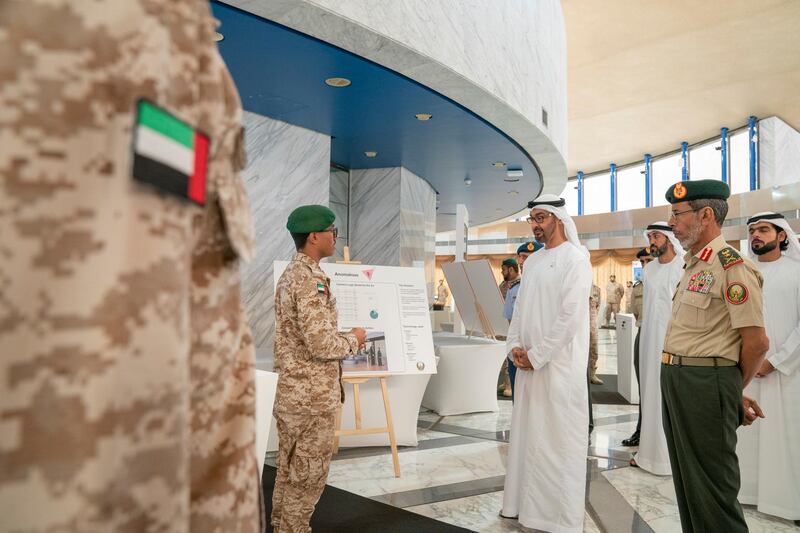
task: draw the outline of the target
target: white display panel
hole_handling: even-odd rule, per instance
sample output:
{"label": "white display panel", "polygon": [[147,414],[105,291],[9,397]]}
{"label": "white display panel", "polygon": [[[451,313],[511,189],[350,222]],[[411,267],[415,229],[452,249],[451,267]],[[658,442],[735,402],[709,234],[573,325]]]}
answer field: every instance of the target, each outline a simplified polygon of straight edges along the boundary
{"label": "white display panel", "polygon": [[[487,260],[474,260],[472,261],[448,263],[442,266],[444,274],[456,305],[467,330],[484,332],[484,334],[507,335],[508,322],[503,315],[504,302],[491,268]],[[479,306],[493,331],[486,331],[479,316],[478,311]]]}
{"label": "white display panel", "polygon": [[[436,374],[435,360],[424,269],[353,264],[320,263],[321,268],[331,280],[331,291],[336,300],[339,330],[344,332],[356,327],[363,327],[367,333],[366,347],[360,350],[358,355],[343,360],[343,372],[349,376],[383,374]],[[275,287],[287,265],[288,261],[274,261]]]}

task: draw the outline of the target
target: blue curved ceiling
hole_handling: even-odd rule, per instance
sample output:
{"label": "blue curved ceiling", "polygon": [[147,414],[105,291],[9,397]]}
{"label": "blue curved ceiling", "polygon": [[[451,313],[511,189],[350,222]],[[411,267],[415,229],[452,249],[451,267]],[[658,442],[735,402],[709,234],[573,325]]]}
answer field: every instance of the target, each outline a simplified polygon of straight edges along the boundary
{"label": "blue curved ceiling", "polygon": [[[236,83],[246,110],[330,135],[332,163],[351,169],[393,167],[402,166],[428,181],[438,193],[437,231],[452,229],[455,223],[455,205],[460,202],[467,206],[472,224],[488,222],[516,213],[541,190],[541,177],[531,157],[500,131],[451,100],[395,72],[324,42],[224,4],[212,2],[213,13],[222,23],[219,30],[225,37],[218,45]],[[492,166],[495,161],[507,162],[507,168],[523,170],[523,176],[517,183],[505,182],[506,169]],[[353,82],[348,88],[333,88],[326,85],[324,79],[343,76]],[[434,115],[430,121],[423,122],[414,118],[419,112]],[[364,151],[377,151],[377,157],[367,158]],[[465,177],[473,181],[470,187],[465,186]]]}

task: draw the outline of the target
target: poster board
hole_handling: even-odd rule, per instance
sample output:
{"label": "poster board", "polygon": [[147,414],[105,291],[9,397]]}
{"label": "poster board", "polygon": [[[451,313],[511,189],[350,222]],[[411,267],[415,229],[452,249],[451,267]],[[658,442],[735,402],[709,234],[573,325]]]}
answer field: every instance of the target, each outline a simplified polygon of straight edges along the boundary
{"label": "poster board", "polygon": [[[503,315],[504,300],[491,269],[488,260],[474,260],[462,262],[445,263],[442,268],[456,306],[462,318],[465,328],[472,331],[480,331],[485,334],[500,335],[505,336],[508,331],[508,322]],[[491,326],[492,332],[485,331],[480,320],[478,304]]]}
{"label": "poster board", "polygon": [[[331,281],[331,292],[336,301],[339,331],[348,331],[354,327],[363,327],[367,333],[366,345],[356,356],[343,360],[343,374],[350,376],[421,374],[436,374],[435,356],[432,335],[424,270],[417,268],[392,267],[351,264],[320,263],[322,270]],[[289,261],[274,261],[274,283],[275,287]]]}

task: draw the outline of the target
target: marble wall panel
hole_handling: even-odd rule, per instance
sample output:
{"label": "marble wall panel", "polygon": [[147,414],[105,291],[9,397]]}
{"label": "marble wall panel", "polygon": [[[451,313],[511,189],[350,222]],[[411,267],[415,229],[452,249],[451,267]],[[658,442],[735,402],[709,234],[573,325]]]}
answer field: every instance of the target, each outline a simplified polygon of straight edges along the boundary
{"label": "marble wall panel", "polygon": [[770,117],[759,121],[758,128],[758,160],[759,184],[762,189],[771,187],[791,184],[800,181],[800,133],[782,120],[776,117]]}
{"label": "marble wall panel", "polygon": [[400,233],[401,167],[374,169],[353,169],[350,174],[350,235],[351,257],[366,264],[400,266]]}
{"label": "marble wall panel", "polygon": [[416,266],[423,267],[431,292],[434,277],[435,261],[435,235],[436,225],[435,192],[427,182],[404,168],[386,168],[351,170],[350,241],[353,258],[368,264],[411,267]]}
{"label": "marble wall panel", "polygon": [[314,203],[328,205],[330,192],[330,138],[325,135],[252,113],[244,112],[243,122],[245,127],[248,163],[243,173],[251,203],[256,232],[257,246],[255,259],[243,267],[242,296],[253,333],[259,363],[271,361],[273,352],[274,316],[273,261],[290,259],[294,253],[294,244],[285,227],[288,214],[299,205]]}

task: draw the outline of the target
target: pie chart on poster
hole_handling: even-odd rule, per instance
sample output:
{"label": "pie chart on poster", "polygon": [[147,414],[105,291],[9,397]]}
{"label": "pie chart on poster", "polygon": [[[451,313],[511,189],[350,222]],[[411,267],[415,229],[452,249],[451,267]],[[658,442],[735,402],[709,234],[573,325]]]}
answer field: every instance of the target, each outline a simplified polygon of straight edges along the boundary
{"label": "pie chart on poster", "polygon": [[373,310],[370,311],[370,317],[373,319],[377,319],[378,317],[379,316],[377,311],[373,309]]}

